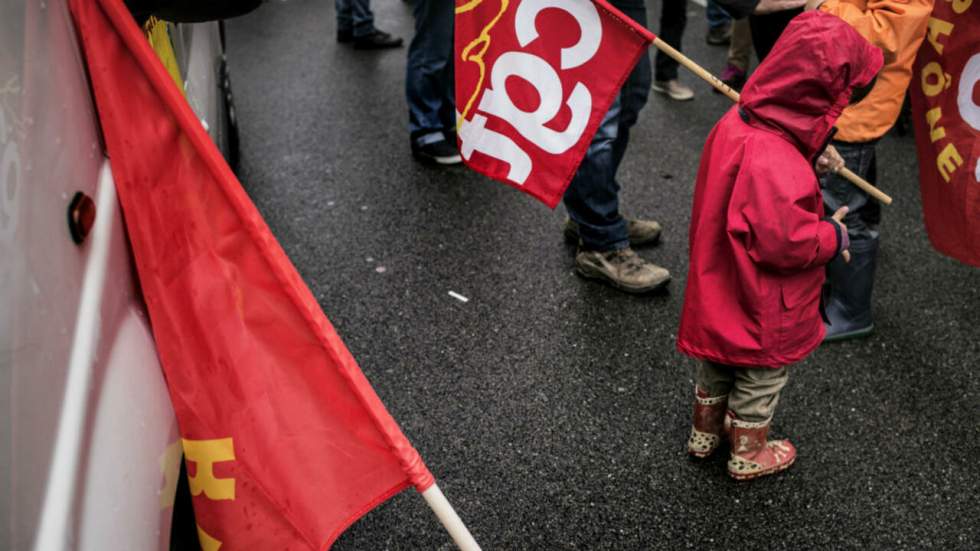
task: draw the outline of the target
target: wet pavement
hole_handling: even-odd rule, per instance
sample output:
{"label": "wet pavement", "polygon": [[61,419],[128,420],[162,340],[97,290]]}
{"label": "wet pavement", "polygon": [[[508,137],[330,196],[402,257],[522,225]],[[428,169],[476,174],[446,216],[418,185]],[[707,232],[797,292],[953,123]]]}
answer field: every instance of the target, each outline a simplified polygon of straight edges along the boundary
{"label": "wet pavement", "polygon": [[[484,549],[928,549],[979,548],[980,435],[980,272],[939,255],[930,247],[923,227],[913,138],[888,135],[879,146],[880,185],[896,199],[884,212],[882,252],[875,294],[876,335],[868,340],[823,347],[792,371],[774,422],[774,433],[792,437],[800,452],[797,464],[783,475],[737,484],[725,475],[725,456],[694,463],[685,454],[692,394],[691,361],[674,350],[686,272],[686,239],[694,177],[704,138],[729,102],[681,70],[698,95],[693,102],[678,103],[653,95],[636,128],[620,175],[625,212],[659,219],[666,227],[664,243],[638,252],[673,271],[674,280],[665,294],[636,298],[572,274],[573,249],[562,239],[563,210],[551,211],[524,194],[459,167],[442,170],[419,165],[410,157],[403,87],[406,50],[359,52],[336,43],[332,1],[270,2],[251,15],[227,22],[228,53],[241,128],[243,184],[380,395]],[[418,495],[408,490],[367,515],[337,541],[337,550],[451,549],[451,541]],[[690,56],[717,73],[724,65],[725,49],[705,45],[703,9],[691,4],[685,45]],[[378,27],[409,39],[413,33],[410,3],[374,0]]]}

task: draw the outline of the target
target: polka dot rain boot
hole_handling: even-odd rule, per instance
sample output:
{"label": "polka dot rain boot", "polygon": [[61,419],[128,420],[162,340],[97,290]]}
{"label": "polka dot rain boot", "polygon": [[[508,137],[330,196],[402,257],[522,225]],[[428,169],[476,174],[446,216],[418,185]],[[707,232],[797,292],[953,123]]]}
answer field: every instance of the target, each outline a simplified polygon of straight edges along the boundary
{"label": "polka dot rain boot", "polygon": [[796,448],[787,440],[779,440],[771,441],[767,440],[770,421],[755,423],[748,422],[733,418],[731,424],[731,454],[728,464],[728,472],[735,480],[746,480],[783,471],[792,465],[796,457]]}
{"label": "polka dot rain boot", "polygon": [[711,455],[718,447],[725,431],[728,394],[711,397],[703,389],[696,387],[692,429],[688,444],[688,451],[690,455],[699,458],[705,458]]}

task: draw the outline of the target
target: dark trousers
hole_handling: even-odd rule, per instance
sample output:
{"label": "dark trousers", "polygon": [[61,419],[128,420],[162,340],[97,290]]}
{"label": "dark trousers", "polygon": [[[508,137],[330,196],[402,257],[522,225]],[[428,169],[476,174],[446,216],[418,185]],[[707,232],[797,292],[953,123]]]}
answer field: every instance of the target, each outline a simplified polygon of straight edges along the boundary
{"label": "dark trousers", "polygon": [[406,94],[409,111],[409,130],[413,139],[435,133],[442,133],[455,127],[455,110],[453,82],[453,33],[454,13],[453,4],[447,0],[414,0],[415,35],[409,46],[406,70]]}
{"label": "dark trousers", "polygon": [[[576,174],[565,193],[563,201],[570,218],[579,224],[579,233],[585,249],[603,251],[626,248],[629,244],[626,222],[619,211],[619,195],[620,186],[615,176],[627,148],[631,127],[637,122],[640,111],[647,102],[651,83],[651,69],[648,55],[642,55],[622,87],[619,95],[603,119]],[[644,0],[612,0],[612,4],[639,23],[646,26],[647,18]]]}
{"label": "dark trousers", "polygon": [[802,12],[802,8],[762,15],[749,15],[753,45],[760,63],[767,56],[785,28],[794,17]]}
{"label": "dark trousers", "polygon": [[[829,172],[820,178],[820,182],[826,213],[830,215],[844,205],[850,209],[844,219],[851,242],[870,241],[878,238],[878,226],[881,215],[880,203],[842,177]],[[833,144],[845,161],[846,166],[858,175],[866,179],[872,184],[876,184],[876,141],[857,143],[834,141]]]}
{"label": "dark trousers", "polygon": [[[681,44],[687,18],[686,12],[687,0],[661,0],[660,28],[657,36],[679,51],[683,50]],[[667,81],[676,79],[678,75],[678,63],[662,52],[658,51],[655,58],[655,81]]]}

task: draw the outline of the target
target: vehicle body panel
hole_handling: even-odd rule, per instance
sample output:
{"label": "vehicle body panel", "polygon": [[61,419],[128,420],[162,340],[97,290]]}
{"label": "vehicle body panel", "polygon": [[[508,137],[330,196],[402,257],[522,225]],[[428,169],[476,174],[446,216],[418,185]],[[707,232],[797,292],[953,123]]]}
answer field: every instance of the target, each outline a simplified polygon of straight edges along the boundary
{"label": "vehicle body panel", "polygon": [[[0,418],[0,549],[167,549],[181,456],[177,428],[139,289],[79,45],[66,2],[0,1]],[[182,65],[192,105],[218,141],[224,128],[220,39],[217,22],[179,26]],[[78,191],[96,201],[95,228],[79,246],[72,241],[67,225],[69,203]]]}

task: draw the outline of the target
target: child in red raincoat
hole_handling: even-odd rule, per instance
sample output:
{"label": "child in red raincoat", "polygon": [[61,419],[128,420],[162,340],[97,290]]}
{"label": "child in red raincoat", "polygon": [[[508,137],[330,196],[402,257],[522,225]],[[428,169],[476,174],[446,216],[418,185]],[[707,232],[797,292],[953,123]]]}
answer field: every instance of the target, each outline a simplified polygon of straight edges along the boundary
{"label": "child in red raincoat", "polygon": [[810,11],[794,19],[746,85],[740,101],[717,124],[707,139],[697,178],[689,237],[690,265],[678,339],[678,350],[702,361],[696,371],[695,406],[689,453],[700,458],[710,455],[721,442],[727,410],[731,419],[729,474],[739,480],[782,471],[794,462],[797,450],[786,440],[767,441],[768,430],[780,391],[787,381],[787,366],[803,359],[821,343],[824,331],[820,310],[820,295],[825,276],[824,265],[847,249],[847,233],[840,221],[846,210],[838,211],[833,218],[824,218],[821,195],[813,165],[832,136],[833,125],[856,88],[869,84],[882,64],[882,54],[837,16]]}

